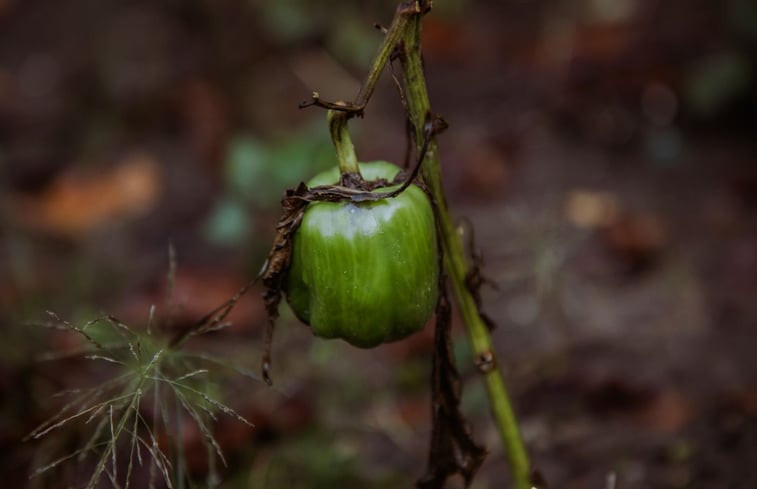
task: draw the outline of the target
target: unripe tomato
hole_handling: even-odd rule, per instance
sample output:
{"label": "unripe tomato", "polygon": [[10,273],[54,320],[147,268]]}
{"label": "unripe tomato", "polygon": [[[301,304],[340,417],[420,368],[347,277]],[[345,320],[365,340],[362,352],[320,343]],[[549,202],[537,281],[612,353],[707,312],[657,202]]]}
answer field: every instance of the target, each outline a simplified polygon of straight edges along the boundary
{"label": "unripe tomato", "polygon": [[[369,348],[382,343],[401,339],[422,329],[434,310],[437,301],[439,265],[434,214],[428,197],[424,191],[415,185],[411,185],[397,197],[368,202],[315,202],[308,205],[299,228],[294,235],[292,262],[286,285],[287,300],[298,318],[311,326],[314,335],[326,338],[341,338],[358,347]],[[391,182],[400,169],[388,161],[359,164],[364,179],[371,181],[383,178]],[[334,168],[318,175],[308,182],[309,187],[337,184],[340,170]],[[397,187],[386,187],[374,191],[385,192]]]}

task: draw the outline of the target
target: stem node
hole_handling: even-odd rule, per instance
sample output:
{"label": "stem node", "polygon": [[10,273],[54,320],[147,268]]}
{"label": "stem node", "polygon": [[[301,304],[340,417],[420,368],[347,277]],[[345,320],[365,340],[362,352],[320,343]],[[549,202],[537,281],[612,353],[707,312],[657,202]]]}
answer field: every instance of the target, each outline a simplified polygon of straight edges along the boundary
{"label": "stem node", "polygon": [[492,371],[497,367],[497,363],[494,355],[491,350],[486,350],[486,351],[479,353],[476,358],[475,364],[481,374],[487,374]]}

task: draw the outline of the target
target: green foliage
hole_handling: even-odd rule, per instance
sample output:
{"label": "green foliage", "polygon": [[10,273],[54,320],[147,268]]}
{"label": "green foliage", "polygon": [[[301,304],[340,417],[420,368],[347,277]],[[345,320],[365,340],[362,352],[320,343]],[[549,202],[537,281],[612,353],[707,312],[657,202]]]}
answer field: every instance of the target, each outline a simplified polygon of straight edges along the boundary
{"label": "green foliage", "polygon": [[281,189],[294,185],[308,176],[333,164],[334,158],[332,146],[327,134],[320,125],[304,128],[281,140],[265,144],[247,136],[240,136],[232,140],[228,148],[225,164],[226,172],[225,176],[227,185],[232,194],[237,195],[252,204],[262,207],[277,206],[282,193]]}
{"label": "green foliage", "polygon": [[245,207],[238,201],[226,198],[217,203],[215,208],[205,225],[204,231],[209,240],[214,243],[221,244],[231,244],[244,242],[250,235],[250,222],[252,218]]}
{"label": "green foliage", "polygon": [[236,135],[228,144],[224,164],[224,195],[218,202],[203,226],[204,233],[208,240],[218,245],[235,246],[243,245],[250,238],[255,212],[276,209],[283,194],[282,189],[294,186],[314,173],[323,170],[334,163],[333,149],[327,135],[320,123],[308,126],[279,141],[264,142],[245,134]]}

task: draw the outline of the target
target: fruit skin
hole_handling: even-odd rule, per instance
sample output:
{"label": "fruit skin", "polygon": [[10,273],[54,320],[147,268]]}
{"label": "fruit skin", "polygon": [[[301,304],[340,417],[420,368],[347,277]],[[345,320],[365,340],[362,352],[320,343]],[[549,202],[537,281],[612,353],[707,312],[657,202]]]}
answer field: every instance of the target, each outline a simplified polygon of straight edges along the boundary
{"label": "fruit skin", "polygon": [[[434,310],[437,302],[439,265],[434,215],[428,196],[418,186],[412,185],[395,198],[363,203],[339,202],[318,202],[309,204],[294,238],[292,263],[286,284],[287,300],[298,318],[311,326],[314,335],[326,338],[340,338],[358,347],[369,348],[387,342],[398,340],[422,329]],[[387,162],[359,163],[361,174],[368,181],[384,178],[390,182],[399,171],[399,167]],[[316,175],[307,183],[309,187],[335,184],[339,178],[338,168]],[[386,191],[397,187],[387,187],[375,191]]]}

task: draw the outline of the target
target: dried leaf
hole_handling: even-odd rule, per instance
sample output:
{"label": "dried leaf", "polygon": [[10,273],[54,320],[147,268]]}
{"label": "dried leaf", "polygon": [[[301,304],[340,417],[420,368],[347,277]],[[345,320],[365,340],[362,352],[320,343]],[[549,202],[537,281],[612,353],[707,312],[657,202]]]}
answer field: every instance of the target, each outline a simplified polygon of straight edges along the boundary
{"label": "dried leaf", "polygon": [[451,309],[446,293],[443,289],[437,309],[437,317],[432,376],[432,435],[426,474],[417,483],[417,487],[423,489],[442,488],[448,477],[455,474],[462,474],[467,487],[485,458],[486,450],[473,440],[470,429],[460,410],[461,386],[460,376],[454,363],[450,337],[450,323]]}
{"label": "dried leaf", "polygon": [[19,199],[21,217],[20,222],[49,232],[71,236],[78,236],[110,220],[143,215],[154,206],[161,191],[161,175],[159,165],[152,156],[145,154],[135,154],[128,157],[124,162],[107,172],[99,175],[84,175],[73,172],[64,173],[38,196],[24,196]]}

